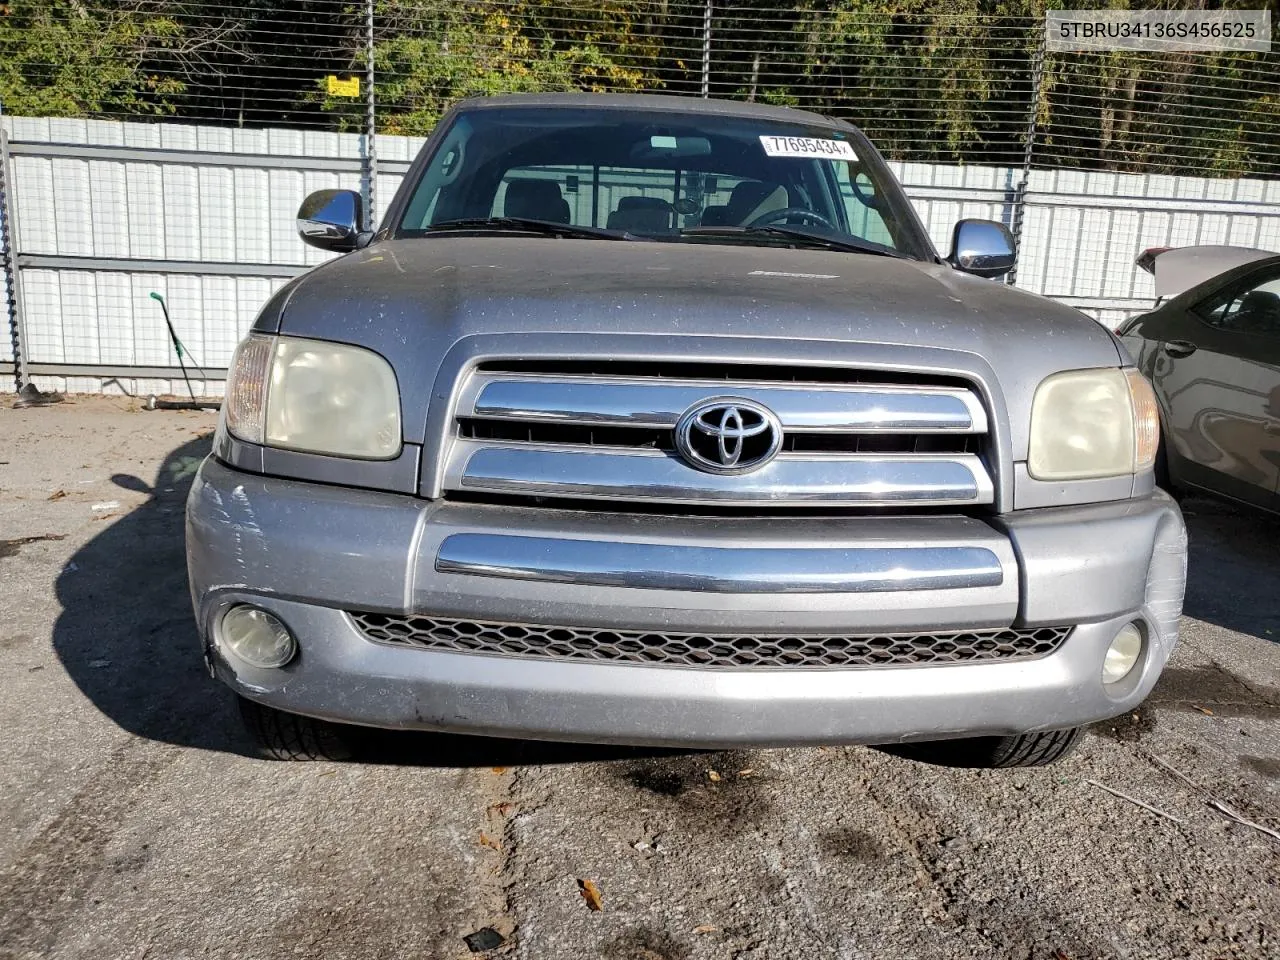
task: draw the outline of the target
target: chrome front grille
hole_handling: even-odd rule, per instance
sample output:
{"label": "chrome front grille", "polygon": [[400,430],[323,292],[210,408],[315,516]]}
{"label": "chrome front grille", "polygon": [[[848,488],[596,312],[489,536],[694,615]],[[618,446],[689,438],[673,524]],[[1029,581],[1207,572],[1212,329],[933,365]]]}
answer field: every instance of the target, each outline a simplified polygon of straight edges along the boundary
{"label": "chrome front grille", "polygon": [[[455,401],[455,433],[444,473],[444,490],[476,495],[524,496],[737,507],[983,506],[995,502],[995,483],[989,468],[988,416],[978,391],[953,377],[733,365],[716,379],[709,364],[598,364],[588,369],[567,362],[559,367],[481,367],[464,378]],[[674,433],[681,416],[697,404],[716,399],[762,405],[774,414],[783,434],[776,457],[758,469],[729,476],[697,468],[677,454]]]}
{"label": "chrome front grille", "polygon": [[632,663],[703,668],[862,668],[1000,661],[1037,658],[1055,652],[1073,629],[1067,626],[901,635],[780,635],[772,636],[654,632],[518,623],[507,623],[353,612],[349,614],[365,637],[377,643],[444,651],[540,659]]}

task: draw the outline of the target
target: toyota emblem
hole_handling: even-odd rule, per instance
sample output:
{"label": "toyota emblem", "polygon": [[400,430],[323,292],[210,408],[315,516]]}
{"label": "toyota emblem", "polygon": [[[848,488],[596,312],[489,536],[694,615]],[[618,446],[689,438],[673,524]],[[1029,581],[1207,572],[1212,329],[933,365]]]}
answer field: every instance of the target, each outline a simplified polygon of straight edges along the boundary
{"label": "toyota emblem", "polygon": [[675,445],[682,458],[692,466],[709,473],[725,475],[743,474],[762,468],[776,456],[782,444],[783,432],[777,416],[764,405],[740,398],[717,398],[701,402],[688,409],[678,420],[675,429]]}

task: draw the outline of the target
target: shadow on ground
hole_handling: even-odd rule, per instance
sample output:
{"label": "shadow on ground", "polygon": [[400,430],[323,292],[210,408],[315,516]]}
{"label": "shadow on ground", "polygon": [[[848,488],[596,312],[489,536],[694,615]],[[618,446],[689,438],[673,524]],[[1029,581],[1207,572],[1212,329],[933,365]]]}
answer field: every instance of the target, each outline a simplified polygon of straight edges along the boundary
{"label": "shadow on ground", "polygon": [[[151,739],[199,749],[257,755],[242,727],[232,693],[204,672],[192,611],[185,564],[183,510],[194,473],[211,446],[207,435],[169,452],[154,478],[115,475],[117,486],[149,496],[144,504],[105,528],[74,555],[56,580],[56,592],[62,611],[54,626],[53,645],[69,676],[97,708],[128,732]],[[537,742],[422,733],[368,730],[360,737],[362,762],[458,767],[550,764],[674,755],[679,751]]]}
{"label": "shadow on ground", "polygon": [[59,575],[55,587],[62,610],[54,626],[53,646],[64,667],[83,693],[103,712],[125,730],[147,738],[209,749],[247,752],[249,745],[234,728],[238,719],[232,702],[207,678],[201,662],[187,584],[183,543],[183,505],[194,471],[209,448],[209,437],[201,437],[170,451],[154,478],[112,477],[120,487],[149,494],[145,503],[107,526],[77,552]]}
{"label": "shadow on ground", "polygon": [[1183,504],[1190,540],[1187,589],[1184,611],[1190,617],[1231,630],[1280,643],[1280,543],[1280,518],[1206,498],[1188,498]]}

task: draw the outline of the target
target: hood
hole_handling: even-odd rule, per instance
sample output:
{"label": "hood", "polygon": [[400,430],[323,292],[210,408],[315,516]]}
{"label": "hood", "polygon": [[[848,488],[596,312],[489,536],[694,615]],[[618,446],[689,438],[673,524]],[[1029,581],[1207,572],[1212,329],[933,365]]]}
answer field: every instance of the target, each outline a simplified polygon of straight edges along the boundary
{"label": "hood", "polygon": [[1172,298],[1220,274],[1239,266],[1276,256],[1275,253],[1257,249],[1220,245],[1204,245],[1179,248],[1152,248],[1143,252],[1135,263],[1154,276],[1156,300]]}
{"label": "hood", "polygon": [[[268,310],[258,326],[288,334],[354,343],[373,349],[390,359],[400,379],[407,440],[414,441],[414,421],[424,422],[436,370],[449,347],[469,336],[548,333],[566,335],[565,357],[574,356],[573,335],[640,334],[671,344],[671,338],[748,338],[767,342],[760,363],[802,362],[817,352],[856,367],[860,345],[892,345],[976,354],[990,365],[1011,411],[1029,411],[1031,394],[1044,375],[1064,369],[1117,365],[1121,360],[1114,340],[1099,323],[1072,308],[937,264],[837,252],[724,245],[451,235],[381,242],[317,268],[290,286],[276,328]],[[1027,414],[1013,414],[1015,456],[1019,448],[1017,425]]]}

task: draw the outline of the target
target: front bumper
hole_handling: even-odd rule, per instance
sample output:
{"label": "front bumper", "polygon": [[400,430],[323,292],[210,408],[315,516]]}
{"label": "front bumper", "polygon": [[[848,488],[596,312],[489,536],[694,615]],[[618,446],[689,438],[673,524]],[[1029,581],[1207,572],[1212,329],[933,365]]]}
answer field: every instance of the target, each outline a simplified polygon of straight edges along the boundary
{"label": "front bumper", "polygon": [[[188,504],[188,560],[197,620],[217,675],[243,695],[287,711],[361,724],[553,739],[699,746],[870,743],[1009,733],[1074,726],[1126,712],[1150,692],[1176,641],[1185,570],[1185,531],[1176,506],[1163,493],[1124,502],[1019,512],[989,523],[967,517],[780,519],[666,518],[459,504],[260,477],[209,460],[200,468]],[[347,609],[496,621],[690,632],[892,633],[1069,624],[1079,625],[1060,649],[1042,659],[877,668],[726,669],[529,659],[395,647],[374,643],[358,630]],[[300,655],[282,670],[257,670],[220,651],[216,629],[223,611],[244,601],[275,612],[299,638]],[[1119,684],[1103,688],[1102,657],[1119,627],[1137,619],[1148,636],[1141,664]]]}

